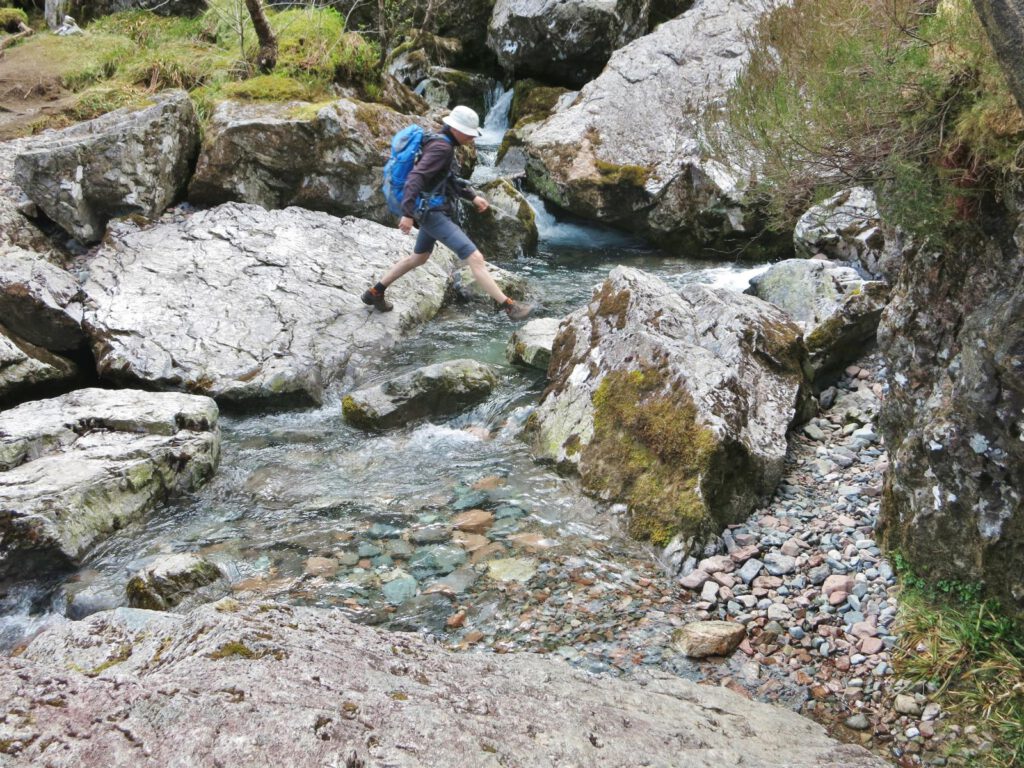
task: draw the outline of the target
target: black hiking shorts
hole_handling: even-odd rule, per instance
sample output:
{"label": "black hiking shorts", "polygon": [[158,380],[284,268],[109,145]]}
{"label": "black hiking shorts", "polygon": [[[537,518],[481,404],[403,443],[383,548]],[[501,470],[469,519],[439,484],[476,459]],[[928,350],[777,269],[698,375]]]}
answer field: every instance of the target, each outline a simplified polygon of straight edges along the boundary
{"label": "black hiking shorts", "polygon": [[439,241],[452,250],[461,261],[466,259],[478,248],[473,242],[457,224],[446,214],[440,211],[427,211],[418,218],[418,233],[414,249],[416,254],[431,253],[434,247],[435,243]]}

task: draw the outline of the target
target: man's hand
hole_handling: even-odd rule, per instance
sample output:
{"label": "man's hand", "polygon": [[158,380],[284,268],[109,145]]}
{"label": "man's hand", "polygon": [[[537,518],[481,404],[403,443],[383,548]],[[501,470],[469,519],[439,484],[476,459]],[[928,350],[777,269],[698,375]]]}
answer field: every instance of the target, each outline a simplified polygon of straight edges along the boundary
{"label": "man's hand", "polygon": [[414,222],[411,217],[403,216],[400,220],[398,226],[401,232],[407,235],[411,232]]}
{"label": "man's hand", "polygon": [[477,211],[481,213],[485,211],[489,208],[489,202],[483,197],[479,195],[473,198],[472,202]]}

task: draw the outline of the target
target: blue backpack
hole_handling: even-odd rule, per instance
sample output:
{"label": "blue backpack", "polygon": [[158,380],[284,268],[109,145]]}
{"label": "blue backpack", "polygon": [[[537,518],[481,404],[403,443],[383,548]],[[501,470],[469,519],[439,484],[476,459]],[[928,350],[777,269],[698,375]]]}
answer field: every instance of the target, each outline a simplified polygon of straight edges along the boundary
{"label": "blue backpack", "polygon": [[[402,197],[406,180],[415,163],[419,159],[424,141],[434,136],[426,133],[421,126],[413,124],[401,130],[392,138],[390,156],[384,167],[382,190],[389,209],[393,214],[401,216]],[[438,207],[444,203],[444,196],[435,189],[433,194],[425,201],[421,193],[417,202],[416,209]],[[439,133],[438,138],[443,138],[451,143],[447,136]]]}

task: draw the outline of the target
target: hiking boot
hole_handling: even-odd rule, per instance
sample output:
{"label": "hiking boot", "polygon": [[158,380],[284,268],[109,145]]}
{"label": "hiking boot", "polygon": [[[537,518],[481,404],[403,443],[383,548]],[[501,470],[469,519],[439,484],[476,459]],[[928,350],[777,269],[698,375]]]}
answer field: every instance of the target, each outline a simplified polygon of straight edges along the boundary
{"label": "hiking boot", "polygon": [[512,301],[504,305],[504,309],[508,317],[514,321],[519,321],[523,320],[533,311],[534,307],[532,304],[528,304]]}
{"label": "hiking boot", "polygon": [[386,299],[383,291],[378,291],[374,288],[370,288],[362,294],[361,299],[364,304],[371,306],[381,312],[389,312],[393,309],[393,305]]}

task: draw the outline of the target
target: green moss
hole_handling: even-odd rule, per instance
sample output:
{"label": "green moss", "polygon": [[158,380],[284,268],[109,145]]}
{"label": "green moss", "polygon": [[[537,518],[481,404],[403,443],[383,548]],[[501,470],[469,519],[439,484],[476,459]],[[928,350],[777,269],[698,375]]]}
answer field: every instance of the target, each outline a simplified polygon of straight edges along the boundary
{"label": "green moss", "polygon": [[132,655],[132,646],[128,643],[123,643],[114,655],[93,669],[84,673],[88,676],[97,676],[105,670],[110,668],[127,660]]}
{"label": "green moss", "polygon": [[517,128],[530,123],[544,120],[551,115],[560,97],[567,92],[565,88],[546,86],[534,80],[526,79],[515,82],[514,93],[510,113],[511,123]]}
{"label": "green moss", "polygon": [[600,175],[600,183],[605,186],[625,186],[643,188],[649,179],[651,171],[645,167],[633,165],[619,165],[600,160],[595,158],[595,165]]}
{"label": "green moss", "polygon": [[830,317],[816,327],[805,338],[806,347],[811,350],[818,350],[830,348],[838,342],[847,323],[841,315],[837,314]]}
{"label": "green moss", "polygon": [[23,10],[16,8],[0,8],[0,28],[12,32],[17,32],[20,23],[28,27],[28,16]]}
{"label": "green moss", "polygon": [[246,80],[224,84],[220,91],[228,98],[262,102],[308,101],[316,95],[317,89],[307,82],[284,74],[275,73],[254,77]]}
{"label": "green moss", "polygon": [[243,643],[237,641],[233,641],[224,644],[208,656],[212,659],[221,659],[233,657],[238,657],[246,659],[250,659],[257,658],[257,655]]}
{"label": "green moss", "polygon": [[584,483],[591,489],[626,502],[630,510],[629,531],[634,536],[664,547],[677,533],[696,534],[709,525],[710,517],[700,489],[701,476],[706,474],[717,444],[712,431],[697,423],[695,406],[685,390],[668,382],[660,371],[613,371],[607,375],[593,395],[594,415],[594,436],[582,452],[580,468]]}

